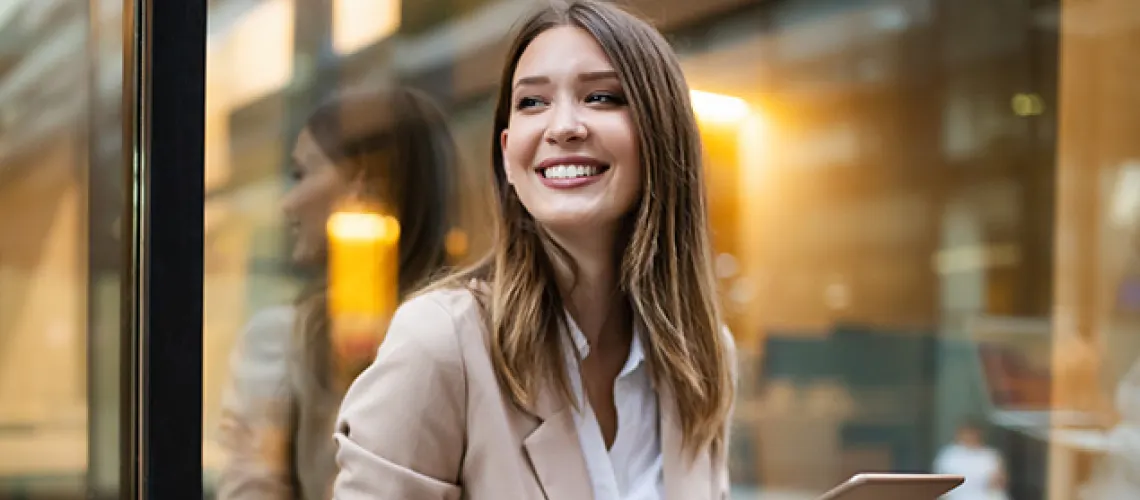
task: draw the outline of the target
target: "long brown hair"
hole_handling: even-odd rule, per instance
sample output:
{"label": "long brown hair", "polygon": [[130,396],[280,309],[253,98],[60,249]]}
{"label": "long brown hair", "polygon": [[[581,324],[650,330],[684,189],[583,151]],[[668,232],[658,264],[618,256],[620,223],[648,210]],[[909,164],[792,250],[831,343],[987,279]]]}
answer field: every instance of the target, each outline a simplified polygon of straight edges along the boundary
{"label": "long brown hair", "polygon": [[[321,150],[346,178],[359,180],[360,196],[372,200],[379,200],[396,214],[400,223],[398,293],[403,296],[429,280],[444,266],[446,259],[445,240],[449,230],[450,206],[454,196],[452,181],[456,158],[455,146],[443,114],[429,97],[417,91],[403,87],[356,89],[343,92],[322,103],[308,117],[305,126]],[[326,280],[323,266],[298,297],[294,352],[302,392],[313,399],[328,399],[335,403],[340,394],[334,383]]]}
{"label": "long brown hair", "polygon": [[[664,38],[648,23],[610,4],[587,0],[552,3],[524,20],[507,54],[494,119],[492,162],[499,225],[493,250],[483,261],[436,286],[469,286],[482,303],[491,336],[490,351],[499,384],[517,407],[532,408],[542,383],[552,379],[564,397],[572,400],[560,346],[565,326],[562,298],[555,281],[554,260],[566,257],[529,214],[506,179],[500,137],[510,120],[512,81],[521,54],[538,35],[553,27],[574,26],[592,34],[617,71],[637,129],[639,150],[644,172],[641,197],[626,226],[628,243],[621,256],[620,286],[643,325],[654,381],[670,385],[679,411],[685,447],[695,453],[707,445],[720,446],[733,395],[729,348],[721,334],[722,326],[712,272],[700,139],[686,84],[678,60]],[[472,281],[490,285],[471,287]],[[548,247],[558,255],[546,254]]]}

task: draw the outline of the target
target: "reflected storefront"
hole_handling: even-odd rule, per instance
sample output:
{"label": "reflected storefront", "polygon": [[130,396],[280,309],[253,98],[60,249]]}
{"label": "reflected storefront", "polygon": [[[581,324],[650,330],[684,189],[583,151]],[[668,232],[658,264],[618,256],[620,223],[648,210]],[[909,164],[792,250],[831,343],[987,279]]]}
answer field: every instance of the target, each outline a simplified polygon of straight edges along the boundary
{"label": "reflected storefront", "polygon": [[[810,499],[857,471],[931,472],[954,444],[962,422],[972,420],[1004,463],[1008,499],[1095,500],[1137,497],[1140,433],[1140,246],[1140,151],[1135,140],[1140,87],[1133,85],[1140,9],[1123,0],[721,0],[698,2],[636,0],[625,2],[658,24],[681,56],[704,140],[716,268],[724,308],[740,349],[741,380],[731,445],[734,499]],[[471,263],[492,243],[489,163],[493,98],[508,31],[538,0],[211,0],[206,13],[204,152],[201,238],[201,461],[206,497],[212,497],[228,458],[223,450],[224,414],[243,345],[266,317],[298,306],[312,277],[292,263],[297,238],[281,210],[294,176],[298,136],[318,105],[348,89],[404,85],[431,97],[446,114],[459,154],[447,247],[449,264]],[[118,381],[83,367],[121,351],[120,246],[123,178],[98,173],[123,164],[118,115],[113,105],[54,139],[50,148],[5,133],[0,152],[19,145],[27,154],[0,156],[0,249],[0,477],[0,496],[25,494],[37,480],[74,489],[97,481],[95,450],[119,450]],[[85,462],[42,451],[59,442],[91,457]],[[0,69],[0,97],[18,78]],[[124,85],[107,75],[101,84],[116,92]],[[63,106],[49,96],[37,106],[49,110]],[[291,327],[260,334],[288,339]],[[4,461],[11,451],[34,460]],[[95,16],[75,6],[72,19]]]}
{"label": "reflected storefront", "polygon": [[111,235],[111,227],[123,212],[121,108],[123,45],[122,2],[62,2],[41,6],[16,1],[0,9],[0,45],[4,45],[0,76],[4,129],[0,139],[0,294],[0,493],[4,498],[77,497],[89,481],[92,492],[116,492],[119,481],[119,370],[103,364],[119,351],[120,256],[124,246]]}
{"label": "reflected storefront", "polygon": [[0,110],[0,305],[0,498],[70,499],[163,498],[200,491],[200,393],[201,271],[201,231],[183,229],[201,227],[202,107],[206,9],[143,1],[13,1],[0,5]]}
{"label": "reflected storefront", "polygon": [[[1120,6],[1109,2],[1079,14],[1055,1],[951,2],[928,0],[834,2],[806,1],[724,2],[691,5],[633,2],[634,8],[658,22],[682,56],[705,139],[713,228],[725,308],[744,352],[742,389],[733,444],[733,477],[743,498],[784,492],[809,498],[857,470],[929,471],[963,419],[983,418],[987,440],[1007,461],[1010,498],[1070,498],[1095,477],[1104,452],[1094,444],[1073,450],[1050,436],[1070,426],[1055,391],[1070,384],[1103,404],[1089,414],[1092,443],[1119,420],[1110,401],[1123,369],[1096,371],[1105,355],[1127,367],[1140,350],[1125,343],[1080,341],[1086,358],[1070,363],[1065,356],[1074,352],[1057,325],[1064,273],[1092,274],[1097,252],[1073,258],[1058,250],[1066,211],[1076,210],[1058,187],[1064,175],[1088,176],[1082,167],[1061,165],[1062,54],[1069,46],[1060,29],[1070,13],[1091,26]],[[292,79],[277,93],[230,115],[232,125],[241,114],[272,100],[282,116],[298,111],[276,95],[316,94],[363,82],[396,80],[424,89],[445,104],[464,156],[459,226],[469,244],[459,262],[477,256],[488,243],[485,191],[492,94],[507,28],[532,2],[402,2],[397,26],[354,9],[381,9],[334,1],[331,12],[294,12],[293,26],[306,42],[294,41]],[[205,278],[207,288],[235,294],[231,282],[245,285],[244,303],[207,295],[207,316],[222,309],[227,320],[207,321],[207,375],[224,379],[232,339],[266,296],[278,291],[257,261],[274,254],[252,248],[234,255],[230,246],[207,255],[207,263],[246,258],[246,264]],[[287,240],[274,209],[261,208],[262,222],[220,230],[207,241],[224,241],[277,231],[277,266],[283,266]],[[247,136],[237,132],[207,148],[217,152],[259,137],[283,159],[290,143],[253,124]],[[339,39],[370,31],[375,41],[347,50]],[[1108,177],[1100,182],[1128,203],[1127,187]],[[1132,248],[1116,240],[1097,249],[1128,253]],[[1073,363],[1091,363],[1084,376],[1068,371]],[[1091,214],[1082,231],[1103,224]],[[280,175],[263,181],[286,189]]]}

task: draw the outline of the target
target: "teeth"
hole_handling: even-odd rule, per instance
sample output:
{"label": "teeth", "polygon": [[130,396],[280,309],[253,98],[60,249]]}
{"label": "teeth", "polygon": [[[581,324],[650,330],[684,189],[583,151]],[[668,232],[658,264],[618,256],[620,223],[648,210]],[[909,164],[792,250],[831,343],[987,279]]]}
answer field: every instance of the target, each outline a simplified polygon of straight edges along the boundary
{"label": "teeth", "polygon": [[559,165],[544,169],[543,173],[544,177],[554,179],[569,179],[597,175],[599,172],[600,168],[596,166],[576,165]]}

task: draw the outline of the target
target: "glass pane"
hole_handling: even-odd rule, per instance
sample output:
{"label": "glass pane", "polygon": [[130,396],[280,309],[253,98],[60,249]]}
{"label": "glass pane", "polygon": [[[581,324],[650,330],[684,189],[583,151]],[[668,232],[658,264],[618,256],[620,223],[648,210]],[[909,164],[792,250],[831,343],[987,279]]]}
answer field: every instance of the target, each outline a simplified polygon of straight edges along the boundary
{"label": "glass pane", "polygon": [[[321,384],[323,375],[310,360],[333,348],[328,337],[357,338],[356,332],[375,330],[413,282],[446,263],[462,263],[488,243],[485,201],[475,195],[454,199],[444,183],[434,190],[426,183],[417,184],[415,172],[405,172],[402,187],[389,187],[388,154],[405,154],[401,144],[413,142],[442,169],[444,152],[429,141],[397,137],[400,128],[383,122],[406,123],[422,119],[440,130],[450,122],[460,123],[454,141],[485,149],[482,138],[472,142],[469,132],[482,133],[490,113],[483,96],[471,103],[456,104],[451,91],[426,78],[401,79],[388,51],[396,37],[411,36],[406,19],[419,32],[429,32],[449,20],[415,2],[338,0],[333,2],[266,0],[257,2],[212,1],[208,17],[204,316],[204,464],[207,496],[250,499],[270,492],[279,495],[296,485],[314,499],[333,471],[330,443],[317,429],[329,429],[338,401]],[[444,259],[397,264],[389,229],[406,197],[437,201],[424,207],[421,237],[448,242]],[[451,176],[486,183],[473,164],[433,175],[439,180]],[[359,176],[363,182],[346,188],[329,188],[321,178],[347,182]],[[417,235],[407,219],[398,221],[404,239]],[[367,143],[362,153],[346,149],[357,139]],[[331,313],[327,327],[305,322],[323,320],[326,306]],[[444,133],[431,132],[430,141],[449,142]],[[298,426],[315,432],[294,432]]]}
{"label": "glass pane", "polygon": [[[717,271],[728,321],[740,348],[741,379],[731,445],[732,483],[737,498],[810,499],[859,471],[960,472],[978,464],[991,472],[969,482],[1019,499],[1128,498],[1139,447],[1109,447],[1140,425],[1132,392],[1138,391],[1140,283],[1136,260],[1140,171],[1135,135],[1140,88],[1132,84],[1138,24],[1128,2],[1059,0],[895,0],[747,2],[628,1],[655,21],[680,54],[704,137]],[[324,245],[329,208],[301,221],[290,194],[311,162],[303,132],[323,105],[350,90],[378,93],[397,82],[420,90],[443,109],[462,160],[453,176],[463,188],[449,210],[449,262],[470,262],[490,246],[489,166],[492,107],[506,34],[532,1],[368,1],[218,0],[211,2],[208,55],[205,322],[205,454],[208,490],[217,492],[219,477],[241,468],[280,487],[332,474],[322,453],[290,455],[303,437],[292,430],[290,417],[308,411],[318,424],[335,409],[335,398],[297,410],[291,391],[300,390],[289,363],[308,327],[297,326],[326,267],[310,265],[307,243]],[[382,280],[352,290],[400,289]],[[409,186],[399,196],[429,195],[426,186]]]}
{"label": "glass pane", "polygon": [[130,365],[123,350],[130,345],[130,332],[124,326],[124,300],[129,298],[132,273],[124,267],[124,256],[129,243],[128,228],[124,226],[124,210],[130,190],[123,172],[126,167],[124,132],[129,126],[123,111],[124,24],[123,16],[125,3],[118,0],[99,0],[88,4],[88,16],[98,15],[99,22],[92,29],[94,66],[90,74],[91,104],[88,120],[90,130],[88,190],[88,278],[87,301],[88,331],[88,498],[123,498],[122,493],[128,490],[123,483],[130,475],[124,471],[133,466],[128,457],[133,453],[124,433],[123,409],[129,406],[133,395],[122,387]]}
{"label": "glass pane", "polygon": [[0,498],[118,498],[119,464],[119,305],[121,286],[118,222],[123,207],[121,135],[122,1],[73,1],[38,2],[15,0],[0,6],[0,107],[3,111],[0,139]]}
{"label": "glass pane", "polygon": [[[1003,491],[1013,498],[1046,498],[1048,443],[1036,436],[1049,430],[1056,152],[1057,30],[1036,21],[1059,10],[1047,2],[915,1],[885,2],[788,2],[754,10],[751,21],[769,28],[749,33],[726,26],[693,36],[685,61],[694,87],[740,99],[747,110],[735,124],[706,124],[714,222],[727,311],[746,354],[737,410],[733,478],[743,497],[785,494],[792,498],[812,498],[859,471],[982,473],[969,479],[974,499]],[[1037,418],[1033,428],[1007,424],[1010,418]],[[999,480],[998,459],[1006,464],[1007,478]],[[979,442],[966,442],[965,422]]]}
{"label": "glass pane", "polygon": [[[286,265],[286,232],[277,211],[285,185],[288,153],[285,131],[289,122],[289,98],[283,91],[294,73],[294,2],[273,0],[261,2],[211,2],[208,21],[206,146],[204,325],[204,446],[203,450],[207,497],[213,498],[216,479],[227,457],[223,452],[226,441],[222,424],[222,405],[233,383],[229,361],[245,355],[236,349],[246,325],[263,310],[290,304],[297,291],[296,281]],[[270,350],[272,374],[279,374],[289,336],[288,326],[267,331],[267,340],[279,349]],[[285,452],[250,438],[231,438],[235,448],[253,455]],[[259,473],[286,481],[274,466]],[[249,375],[256,378],[259,368],[252,368]],[[250,464],[255,474],[264,467]],[[268,495],[254,492],[250,498]]]}

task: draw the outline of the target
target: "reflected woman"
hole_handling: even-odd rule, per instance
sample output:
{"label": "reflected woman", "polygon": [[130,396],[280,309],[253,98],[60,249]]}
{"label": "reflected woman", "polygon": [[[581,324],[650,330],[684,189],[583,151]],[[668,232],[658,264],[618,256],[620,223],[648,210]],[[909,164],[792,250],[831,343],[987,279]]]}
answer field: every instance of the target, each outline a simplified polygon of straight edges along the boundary
{"label": "reflected woman", "polygon": [[[329,244],[325,224],[341,202],[347,199],[376,200],[393,209],[400,222],[398,288],[401,295],[423,283],[444,264],[455,150],[442,114],[427,97],[406,89],[347,92],[327,102],[311,113],[296,141],[292,154],[295,181],[282,206],[296,238],[291,260],[316,275],[293,306],[264,310],[255,315],[241,336],[232,363],[233,380],[224,401],[220,435],[227,459],[218,482],[219,499],[327,499],[335,473],[333,422],[349,379],[370,360],[350,359],[338,353],[330,328],[326,274]],[[374,347],[362,355],[370,359]]]}
{"label": "reflected woman", "polygon": [[718,311],[712,274],[699,134],[678,60],[661,35],[645,22],[603,1],[571,1],[553,4],[525,20],[508,53],[494,119],[493,160],[499,229],[491,254],[474,267],[437,283],[399,308],[375,360],[348,390],[337,424],[336,499],[600,499],[722,499],[728,496],[726,437],[734,393],[734,347]]}

